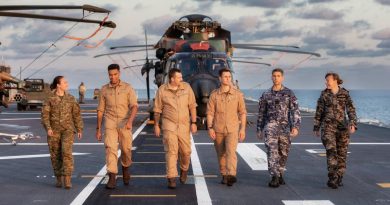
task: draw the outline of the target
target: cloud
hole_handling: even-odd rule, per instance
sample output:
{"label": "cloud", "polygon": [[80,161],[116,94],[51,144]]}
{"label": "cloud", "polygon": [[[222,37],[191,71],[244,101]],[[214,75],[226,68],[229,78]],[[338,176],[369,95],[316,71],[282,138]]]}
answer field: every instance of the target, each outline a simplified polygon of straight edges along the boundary
{"label": "cloud", "polygon": [[317,7],[310,10],[305,11],[297,10],[292,12],[291,15],[300,18],[307,19],[311,19],[330,20],[335,20],[342,19],[343,15],[345,15],[341,12],[338,12],[327,8],[323,8]]}
{"label": "cloud", "polygon": [[[140,45],[145,44],[145,40],[143,36],[144,35],[127,35],[127,36],[116,39],[108,39],[104,44],[104,46],[108,49],[110,49],[110,47],[117,46],[135,45]],[[149,34],[149,31],[148,32]]]}
{"label": "cloud", "polygon": [[279,13],[275,10],[271,9],[269,11],[268,9],[265,13],[265,16],[267,17],[274,16],[275,16]]}
{"label": "cloud", "polygon": [[353,26],[355,28],[359,30],[366,30],[371,28],[371,26],[367,21],[363,20],[356,20],[358,21],[354,21]]}
{"label": "cloud", "polygon": [[341,0],[309,0],[308,3],[327,3],[332,2],[339,1]]}
{"label": "cloud", "polygon": [[133,10],[141,10],[145,8],[145,6],[141,3],[137,3],[133,8]]}
{"label": "cloud", "polygon": [[9,29],[9,27],[19,27],[26,23],[26,19],[24,18],[8,17],[3,17],[1,18],[0,19],[0,30],[3,29]]}
{"label": "cloud", "polygon": [[335,38],[337,36],[342,36],[351,33],[353,30],[354,29],[353,24],[344,22],[345,21],[331,21],[333,22],[326,24],[328,25],[323,26],[318,29],[318,34],[320,34],[326,36],[332,36],[332,38]]}
{"label": "cloud", "polygon": [[390,40],[384,40],[380,42],[377,46],[377,48],[389,49],[390,51]]}
{"label": "cloud", "polygon": [[390,55],[390,54],[389,50],[382,49],[378,50],[372,50],[354,49],[339,49],[337,50],[331,50],[327,51],[328,55],[330,55],[340,57],[379,57],[386,56]]}
{"label": "cloud", "polygon": [[386,40],[390,39],[390,27],[388,28],[386,28],[376,32],[372,35],[373,38],[379,40]]}
{"label": "cloud", "polygon": [[178,19],[174,17],[169,15],[162,15],[164,16],[160,16],[153,18],[147,20],[142,23],[142,27],[147,30],[148,34],[160,36],[163,35],[166,30],[173,22],[177,20]]}
{"label": "cloud", "polygon": [[260,27],[261,24],[260,17],[254,16],[241,16],[240,18],[233,20],[228,20],[224,21],[224,23],[223,27],[226,29],[231,31],[232,32],[244,32],[252,30],[254,30]]}
{"label": "cloud", "polygon": [[341,49],[345,48],[345,46],[343,42],[340,42],[334,39],[329,37],[313,36],[308,36],[303,38],[303,42],[306,44],[305,49],[313,51],[321,49],[327,49],[325,50],[332,49]]}
{"label": "cloud", "polygon": [[177,14],[178,13],[210,13],[211,10],[215,1],[203,1],[199,0],[197,1],[193,1],[197,3],[195,4],[194,4],[191,2],[185,1],[181,3],[171,7],[171,9],[175,10]]}
{"label": "cloud", "polygon": [[383,5],[390,5],[390,0],[377,0],[375,1]]}
{"label": "cloud", "polygon": [[254,7],[273,8],[278,8],[286,6],[291,1],[287,0],[239,0],[241,1],[233,0],[221,0],[222,3],[240,5],[250,7]]}

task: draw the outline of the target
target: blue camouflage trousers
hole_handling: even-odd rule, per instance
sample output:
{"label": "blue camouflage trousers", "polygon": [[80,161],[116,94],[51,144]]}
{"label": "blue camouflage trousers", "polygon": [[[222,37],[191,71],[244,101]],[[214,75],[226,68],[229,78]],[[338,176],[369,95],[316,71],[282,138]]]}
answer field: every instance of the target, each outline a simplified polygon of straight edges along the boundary
{"label": "blue camouflage trousers", "polygon": [[265,127],[265,145],[267,149],[268,170],[271,176],[279,176],[283,174],[286,169],[286,165],[289,151],[290,149],[291,141],[287,127],[287,126],[276,123],[268,123]]}

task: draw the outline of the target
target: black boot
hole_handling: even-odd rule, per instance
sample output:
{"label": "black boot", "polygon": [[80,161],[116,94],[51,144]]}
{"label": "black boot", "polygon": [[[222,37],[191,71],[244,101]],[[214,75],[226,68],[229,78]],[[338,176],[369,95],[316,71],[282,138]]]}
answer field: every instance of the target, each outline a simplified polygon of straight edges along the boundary
{"label": "black boot", "polygon": [[279,177],[277,176],[272,176],[272,178],[268,185],[269,185],[269,187],[275,188],[279,187]]}
{"label": "black boot", "polygon": [[330,177],[327,183],[327,186],[333,189],[337,189],[338,187],[337,183],[338,181],[338,177]]}
{"label": "black boot", "polygon": [[116,185],[116,174],[111,173],[107,174],[109,175],[109,179],[106,185],[106,188],[109,189],[115,189]]}
{"label": "black boot", "polygon": [[228,175],[227,178],[227,186],[232,186],[235,182],[236,184],[237,180],[236,176],[230,175]]}
{"label": "black boot", "polygon": [[129,167],[126,167],[122,166],[123,179],[124,185],[128,185],[130,180],[130,178]]}
{"label": "black boot", "polygon": [[282,174],[280,174],[279,181],[279,185],[285,185],[286,184],[283,178]]}
{"label": "black boot", "polygon": [[176,178],[168,178],[168,188],[171,189],[175,189],[176,187]]}
{"label": "black boot", "polygon": [[188,173],[188,171],[181,170],[180,176],[180,180],[181,184],[185,184],[187,179]]}
{"label": "black boot", "polygon": [[339,187],[343,186],[343,181],[342,183],[343,176],[338,176],[337,184]]}
{"label": "black boot", "polygon": [[221,185],[222,184],[227,184],[227,175],[222,175]]}

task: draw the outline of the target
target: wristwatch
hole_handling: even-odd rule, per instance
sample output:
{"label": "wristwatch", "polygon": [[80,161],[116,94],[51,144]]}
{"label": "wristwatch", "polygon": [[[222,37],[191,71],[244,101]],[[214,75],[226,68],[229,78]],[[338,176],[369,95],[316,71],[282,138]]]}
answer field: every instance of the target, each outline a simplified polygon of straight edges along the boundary
{"label": "wristwatch", "polygon": [[196,122],[191,122],[191,124],[196,124],[198,122],[194,121]]}

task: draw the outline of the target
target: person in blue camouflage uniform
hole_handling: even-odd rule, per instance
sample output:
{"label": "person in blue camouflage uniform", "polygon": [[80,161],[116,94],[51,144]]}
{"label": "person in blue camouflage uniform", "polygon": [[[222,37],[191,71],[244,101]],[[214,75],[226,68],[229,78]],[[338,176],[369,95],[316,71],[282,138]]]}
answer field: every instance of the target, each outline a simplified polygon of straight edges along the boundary
{"label": "person in blue camouflage uniform", "polygon": [[259,112],[257,124],[257,136],[261,141],[265,136],[265,145],[267,149],[268,169],[272,178],[268,185],[271,187],[278,187],[285,184],[283,177],[284,172],[286,169],[286,164],[291,143],[291,137],[296,137],[298,134],[301,121],[301,118],[297,99],[292,90],[289,89],[282,84],[284,77],[284,70],[277,68],[272,71],[272,75],[273,87],[263,93],[259,100]]}
{"label": "person in blue camouflage uniform", "polygon": [[[319,137],[320,135],[320,128],[322,128],[321,137],[322,142],[326,150],[328,173],[328,177],[329,179],[327,185],[331,188],[336,189],[340,186],[343,186],[342,179],[346,169],[346,165],[347,151],[349,142],[350,134],[354,133],[357,128],[357,118],[355,108],[349,93],[345,88],[341,88],[340,86],[343,82],[337,73],[327,73],[325,76],[327,88],[321,92],[321,95],[317,102],[317,106],[314,121],[314,126],[313,130],[315,135]],[[346,116],[346,112],[348,116],[348,120]]]}
{"label": "person in blue camouflage uniform", "polygon": [[68,89],[68,84],[66,80],[63,76],[57,76],[53,81],[52,85],[50,86],[53,91],[44,103],[42,109],[41,117],[42,123],[47,133],[47,138],[50,154],[52,165],[56,179],[56,187],[62,187],[63,183],[66,189],[70,189],[72,186],[71,181],[71,177],[74,167],[73,163],[72,148],[74,140],[74,135],[76,131],[78,133],[78,137],[80,140],[82,136],[83,124],[79,105],[73,96],[66,92]]}

